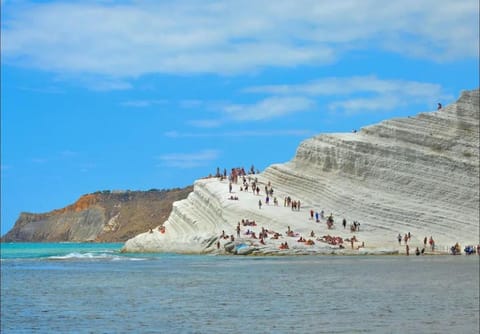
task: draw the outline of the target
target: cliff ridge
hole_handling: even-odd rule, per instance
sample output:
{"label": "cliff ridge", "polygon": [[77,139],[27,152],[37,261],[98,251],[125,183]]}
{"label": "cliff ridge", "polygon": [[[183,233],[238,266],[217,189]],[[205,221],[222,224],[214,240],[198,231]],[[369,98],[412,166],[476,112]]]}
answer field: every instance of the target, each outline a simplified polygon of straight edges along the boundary
{"label": "cliff ridge", "polygon": [[192,187],[187,187],[182,189],[137,191],[104,191],[83,195],[74,203],[63,208],[40,214],[23,212],[20,215],[12,229],[2,237],[2,242],[55,242],[62,241],[83,242],[87,241],[96,242],[122,242],[134,236],[164,223],[170,213],[173,202],[186,198]]}

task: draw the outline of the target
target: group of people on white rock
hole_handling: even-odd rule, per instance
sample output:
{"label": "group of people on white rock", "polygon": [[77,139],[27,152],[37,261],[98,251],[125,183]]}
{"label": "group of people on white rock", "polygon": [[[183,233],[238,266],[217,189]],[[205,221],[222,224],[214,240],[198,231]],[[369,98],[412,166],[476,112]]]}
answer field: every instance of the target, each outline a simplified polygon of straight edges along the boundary
{"label": "group of people on white rock", "polygon": [[[232,168],[229,178],[229,193],[232,192],[233,183],[237,183],[239,177],[242,177],[242,184],[239,190],[248,192],[251,188],[253,195],[260,195],[259,183],[257,178],[252,178],[251,174],[255,174],[253,164],[247,177],[244,168]],[[283,236],[277,232],[269,231],[262,227],[262,231],[257,238],[256,233],[247,229],[245,234],[255,239],[260,239],[260,243],[265,245],[265,241],[268,237],[268,234],[272,234],[271,239],[278,239]],[[273,197],[274,191],[270,182],[264,186],[265,196],[265,204],[269,206],[272,196],[274,205],[278,207],[278,201],[276,197]],[[432,252],[435,251],[435,241],[431,235],[429,239],[425,236],[423,243],[423,248],[416,247],[415,252],[416,255],[423,255],[428,243]],[[334,237],[327,235],[320,238],[316,238],[317,241],[325,242],[332,245],[338,245],[343,249],[343,239],[340,237]],[[289,196],[284,196],[284,207],[289,207],[293,211],[300,211],[301,205],[300,200],[294,200]],[[292,232],[289,225],[285,236],[292,237],[300,237],[297,241],[309,245],[313,245],[316,243],[311,239],[306,240],[304,237],[293,231]],[[409,232],[403,236],[399,233],[397,237],[400,246],[403,240],[406,249],[406,255],[409,255],[410,251],[409,241],[411,240],[411,233]],[[319,212],[312,209],[309,212],[310,216],[310,220],[315,220],[317,223],[325,219],[325,213],[323,209]],[[241,226],[255,226],[255,222],[251,225],[251,222],[242,219],[241,225],[239,221],[236,229],[237,237],[240,237],[240,232]],[[354,220],[350,227],[351,232],[360,232],[360,223]],[[333,216],[331,213],[326,219],[327,228],[332,229],[334,222]],[[345,240],[350,241],[352,249],[354,248],[354,243],[359,242],[354,235],[352,238]],[[226,176],[226,169],[222,176],[218,167],[216,177],[221,177],[222,181]],[[454,245],[452,253],[459,253],[459,246]],[[288,244],[286,242],[281,244],[280,249],[288,249]],[[343,217],[342,224],[343,228],[346,229],[347,221]],[[480,252],[480,244],[476,249],[472,245],[473,252]],[[258,203],[259,210],[262,208],[263,202],[259,198]],[[310,237],[315,238],[315,232],[312,230]],[[230,196],[230,199],[238,199],[238,197]],[[362,241],[362,245],[357,247],[357,249],[365,246]],[[233,241],[233,235],[229,238]]]}
{"label": "group of people on white rock", "polygon": [[[233,187],[233,183],[237,183],[239,175],[243,181],[240,191],[247,191],[251,187],[253,194],[259,195],[260,190],[257,178],[252,179],[251,174],[255,174],[255,172],[253,164],[249,172],[247,183],[246,175],[244,168],[232,168],[229,184],[229,193],[232,193]],[[254,239],[259,239],[260,244],[265,245],[265,240],[271,235],[270,239],[277,240],[284,237],[280,233],[266,229],[263,226],[257,238],[256,232],[249,229],[244,233]],[[325,235],[321,238],[317,237],[315,240],[344,248],[342,237]],[[435,241],[431,235],[429,239],[425,236],[423,240],[423,248],[416,247],[415,252],[416,255],[423,255],[428,243],[432,252],[435,252]],[[286,237],[299,237],[298,242],[307,245],[313,245],[316,243],[312,239],[306,239],[298,233],[293,231],[288,225],[286,233]],[[289,196],[284,197],[284,207],[291,207],[291,211],[300,211],[300,200],[294,200]],[[397,237],[400,246],[404,241],[406,255],[409,255],[410,251],[409,243],[411,239],[411,233],[407,232],[403,236],[399,233]],[[254,220],[243,219],[236,225],[236,234],[239,239],[241,235],[241,226],[248,227],[257,225]],[[323,209],[319,212],[312,209],[309,212],[311,221],[315,218],[317,223],[326,218]],[[268,206],[270,197],[273,196],[274,190],[269,181],[265,187],[266,203]],[[480,255],[480,244],[475,247],[470,245],[465,247],[465,254],[476,254]],[[350,227],[351,232],[360,232],[360,223],[354,220]],[[457,255],[461,253],[460,245],[457,243],[450,248],[451,254]],[[334,223],[333,214],[330,214],[326,220],[327,228],[331,229]],[[229,239],[232,243],[235,239],[234,235],[226,235],[222,230],[221,239]],[[225,168],[222,176],[218,167],[216,177],[219,177],[222,182],[226,177],[226,170]],[[344,241],[350,241],[352,250],[354,248],[354,243],[360,241],[354,236]],[[280,249],[289,249],[288,242],[281,242]],[[158,231],[163,234],[167,231],[163,225],[158,227]],[[344,230],[348,222],[343,217],[342,223]],[[277,197],[273,197],[274,205],[278,206]],[[238,197],[231,195],[228,199],[238,200]],[[311,238],[315,238],[315,232],[312,230],[310,234]],[[365,247],[365,243],[363,242],[357,249]],[[262,206],[261,198],[258,203],[260,210]],[[220,240],[217,240],[217,248],[220,248]],[[149,229],[149,233],[153,233],[153,229]]]}
{"label": "group of people on white rock", "polygon": [[[423,248],[416,247],[415,251],[415,255],[424,255],[427,246],[427,242],[429,243],[431,251],[435,251],[435,242],[432,236],[431,235],[428,239],[426,235],[423,240]],[[409,243],[411,239],[411,235],[412,236],[410,232],[406,233],[405,233],[403,237],[400,233],[397,235],[397,239],[400,246],[403,240],[405,247],[405,254],[408,256],[410,253],[410,247]]]}
{"label": "group of people on white rock", "polygon": [[[260,191],[258,179],[248,175],[248,180],[243,168],[232,169],[232,173],[229,177],[229,191],[231,194],[233,187],[233,183],[238,183],[238,176],[242,176],[242,184],[239,191],[247,191],[251,188],[254,195],[259,195]],[[274,231],[269,231],[263,227],[257,238],[257,234],[249,229],[244,234],[254,239],[259,239],[260,244],[265,245],[265,241],[270,233],[272,235],[270,239],[278,240],[283,235]],[[289,196],[284,196],[284,207],[289,207],[293,211],[300,211],[301,205],[300,200],[294,200]],[[285,236],[292,237],[300,237],[296,242],[301,242],[307,245],[313,245],[316,243],[311,239],[306,239],[298,233],[291,230],[289,225]],[[332,237],[328,235],[315,240],[325,242],[332,245],[339,245],[343,247],[343,239],[340,237]],[[264,185],[265,197],[265,204],[270,205],[270,198],[274,195],[274,190],[270,182]],[[237,225],[236,232],[238,238],[241,234],[241,226],[256,226],[255,221],[251,222],[247,219],[243,219]],[[320,219],[325,219],[324,210],[317,212],[310,210],[310,219],[315,218],[315,222],[320,222]],[[333,214],[330,214],[326,220],[327,228],[331,229],[334,223]],[[352,232],[359,231],[360,224],[354,220]],[[281,244],[280,248],[284,249],[289,246],[286,242]],[[263,202],[259,198],[258,205],[259,209],[262,209]],[[359,241],[354,237],[350,239],[353,249],[353,243]],[[274,206],[278,206],[277,198],[273,197]],[[343,227],[346,228],[346,219],[343,219]],[[254,174],[253,165],[249,174]],[[311,236],[312,238],[316,235],[312,229]],[[219,168],[216,173],[219,174]]]}

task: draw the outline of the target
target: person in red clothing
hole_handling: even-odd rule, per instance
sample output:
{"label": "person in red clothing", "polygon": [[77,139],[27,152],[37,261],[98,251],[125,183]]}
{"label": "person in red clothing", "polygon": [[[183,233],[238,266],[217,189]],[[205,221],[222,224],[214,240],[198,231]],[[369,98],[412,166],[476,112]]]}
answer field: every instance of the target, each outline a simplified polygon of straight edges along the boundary
{"label": "person in red clothing", "polygon": [[432,236],[430,236],[429,243],[430,246],[432,251],[434,251],[435,243]]}

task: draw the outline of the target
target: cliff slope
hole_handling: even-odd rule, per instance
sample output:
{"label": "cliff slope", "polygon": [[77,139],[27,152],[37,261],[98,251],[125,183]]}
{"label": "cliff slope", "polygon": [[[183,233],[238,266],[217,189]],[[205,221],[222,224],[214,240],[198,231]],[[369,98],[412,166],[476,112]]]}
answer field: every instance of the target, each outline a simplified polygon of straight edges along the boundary
{"label": "cliff slope", "polygon": [[[262,253],[275,253],[281,242],[289,241],[291,252],[302,253],[321,250],[325,243],[315,239],[315,245],[311,246],[296,242],[299,236],[309,237],[312,230],[316,236],[331,234],[350,240],[353,236],[365,243],[363,250],[389,248],[403,251],[406,247],[397,243],[396,235],[411,232],[411,245],[423,246],[423,238],[433,236],[438,249],[444,249],[455,242],[479,244],[479,90],[463,92],[458,101],[438,111],[421,113],[413,117],[392,119],[367,127],[356,133],[323,134],[301,142],[294,158],[287,163],[272,165],[260,174],[246,177],[249,184],[256,178],[261,191],[260,195],[245,191],[241,181],[234,185],[230,194],[228,181],[216,179],[197,180],[188,199],[174,203],[172,212],[165,224],[166,232],[145,233],[127,241],[124,247],[124,251],[213,252],[222,252],[229,239],[219,238],[223,230],[228,235],[236,235],[236,225],[242,219],[256,220],[257,226],[241,226],[240,241]],[[265,245],[245,234],[248,230],[260,233],[262,227],[283,235],[277,240],[268,235]],[[322,218],[319,224],[310,219],[310,210],[332,214],[336,223],[329,230]],[[266,204],[264,187],[270,184],[280,205]],[[355,221],[361,222],[361,230],[352,232],[343,228],[340,222],[344,217],[349,224]],[[288,196],[301,202],[300,211],[284,207],[284,199]],[[284,235],[289,227],[295,231],[295,239]],[[229,200],[233,194],[239,200]],[[259,209],[258,200],[264,203]]]}
{"label": "cliff slope", "polygon": [[2,242],[46,242],[69,241],[122,242],[138,234],[156,226],[162,225],[170,213],[173,202],[186,198],[192,187],[188,187],[183,189],[115,192],[105,191],[85,195],[79,198],[75,203],[64,208],[41,214],[29,213],[21,213],[13,228],[2,238]]}

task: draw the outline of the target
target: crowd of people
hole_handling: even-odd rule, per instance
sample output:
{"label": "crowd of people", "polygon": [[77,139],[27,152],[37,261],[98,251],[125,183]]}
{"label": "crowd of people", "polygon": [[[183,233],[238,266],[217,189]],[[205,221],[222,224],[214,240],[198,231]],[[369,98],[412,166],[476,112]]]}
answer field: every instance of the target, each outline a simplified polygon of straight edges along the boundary
{"label": "crowd of people", "polygon": [[[228,174],[228,187],[229,193],[232,193],[234,184],[238,184],[241,179],[239,190],[243,192],[251,192],[255,195],[260,196],[260,183],[256,177],[253,165],[247,175],[243,167],[236,168],[232,168],[229,176]],[[243,234],[246,237],[259,240],[260,244],[265,245],[267,239],[277,240],[283,238],[284,236],[280,233],[266,229],[263,226],[257,235],[250,227],[258,226],[254,220],[243,219],[236,225],[236,231],[237,237],[241,237],[241,229],[247,227]],[[299,233],[294,231],[287,225],[287,231],[285,231],[285,239],[286,237],[297,238],[297,242],[310,246],[315,244],[314,240],[343,248],[343,238],[327,235],[315,239],[315,233],[312,229],[308,240]],[[274,194],[274,190],[270,182],[263,185],[264,193],[264,203],[261,198],[258,201],[258,208],[262,209],[263,204],[269,205],[273,197],[274,206],[278,206],[278,201]],[[328,229],[332,229],[334,224],[334,219],[332,213],[326,218],[324,210],[316,211],[310,209],[310,219],[316,222],[320,222],[324,220]],[[293,211],[301,211],[301,201],[298,199],[294,199],[287,194],[284,198],[284,207],[289,208]],[[226,168],[222,175],[218,167],[216,175],[222,181],[227,179]],[[358,232],[360,224],[354,220],[351,231]],[[280,249],[289,249],[286,241],[281,243]],[[238,196],[230,195],[229,199],[238,199]],[[342,219],[343,227],[346,228],[346,219]],[[346,240],[352,241],[352,243],[357,241],[355,237]],[[226,237],[222,233],[222,238]]]}
{"label": "crowd of people", "polygon": [[[426,235],[423,239],[423,248],[416,247],[415,252],[416,255],[424,255],[427,247],[427,242],[428,242],[431,252],[435,252],[435,242],[432,236],[431,235],[428,239]],[[410,250],[410,243],[412,236],[413,235],[409,232],[402,235],[400,232],[397,236],[398,244],[401,245],[403,240],[405,247],[405,254],[409,256]]]}
{"label": "crowd of people", "polygon": [[[316,238],[313,229],[310,234],[310,239],[307,239],[299,233],[294,231],[288,226],[284,236],[280,233],[262,227],[258,235],[254,231],[249,228],[243,234],[253,239],[258,239],[261,245],[265,245],[267,239],[277,240],[285,238],[297,238],[296,242],[308,245],[316,245],[314,240],[343,248],[344,248],[344,241],[350,242],[352,249],[358,249],[366,246],[363,241],[359,247],[354,244],[359,242],[355,235],[350,238],[343,239],[341,236],[332,236],[329,234]],[[260,196],[260,188],[261,184],[255,174],[256,174],[253,164],[247,174],[243,167],[233,168],[228,176],[229,193],[232,193],[234,184],[238,184],[241,179],[240,191],[245,192],[250,192],[254,195]],[[324,221],[328,230],[333,229],[335,220],[332,213],[325,217],[324,210],[316,211],[310,208],[309,213],[309,219],[318,223]],[[263,204],[268,205],[273,201],[274,206],[278,206],[278,201],[274,194],[274,190],[270,182],[263,185],[264,193],[264,201],[258,199],[258,208],[261,209]],[[415,245],[415,255],[424,255],[428,246],[432,253],[435,251],[435,242],[432,236],[428,237],[426,235],[423,239],[423,247]],[[410,232],[402,234],[398,234],[397,238],[399,246],[403,243],[406,255],[410,255],[410,249],[412,236]],[[301,201],[288,195],[284,197],[284,207],[288,207],[293,211],[300,211],[301,207]],[[240,237],[242,227],[248,227],[257,226],[256,222],[243,219],[236,227],[237,237]],[[360,222],[354,220],[349,226],[350,232],[355,233],[360,232]],[[466,246],[464,250],[466,254],[480,253],[480,244],[476,247],[472,246]],[[461,249],[458,243],[450,248],[451,254],[457,254],[461,253]],[[215,176],[223,180],[227,179],[226,168],[221,174],[219,167]],[[279,249],[289,249],[287,241],[280,243]],[[343,217],[342,224],[344,231],[347,227],[347,220]],[[229,199],[238,200],[238,196],[230,195]],[[233,234],[227,239],[234,240]]]}

